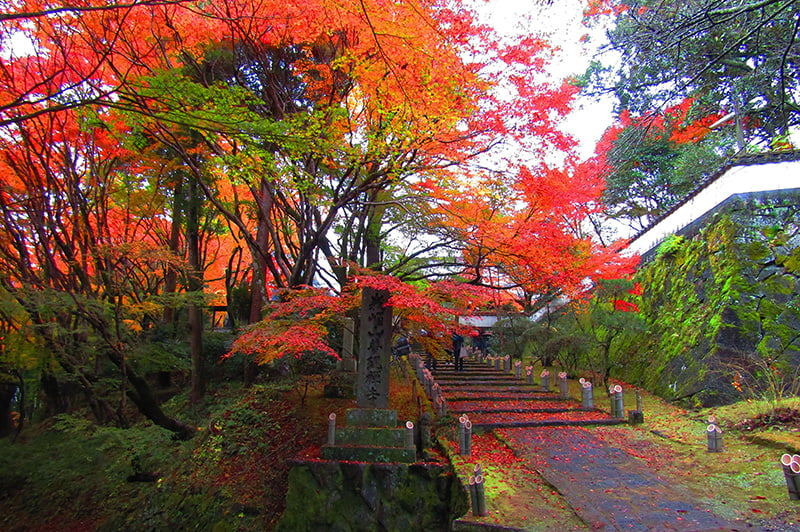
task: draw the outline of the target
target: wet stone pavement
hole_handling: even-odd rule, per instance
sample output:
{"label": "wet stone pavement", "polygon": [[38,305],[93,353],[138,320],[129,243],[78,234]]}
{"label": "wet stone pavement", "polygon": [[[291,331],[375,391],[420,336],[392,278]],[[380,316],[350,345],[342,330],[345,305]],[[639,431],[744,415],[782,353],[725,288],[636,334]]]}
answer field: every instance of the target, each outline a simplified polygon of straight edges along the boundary
{"label": "wet stone pavement", "polygon": [[[544,390],[510,374],[469,360],[462,371],[456,372],[446,366],[433,374],[440,384],[450,410],[455,413],[472,411],[471,420],[477,421],[476,425],[495,431],[510,445],[516,456],[524,460],[560,493],[589,529],[603,531],[720,531],[753,530],[729,522],[709,511],[710,501],[691,493],[683,487],[671,485],[649,470],[645,462],[593,436],[590,429],[578,425],[619,423],[606,413],[593,409],[582,408],[581,403],[571,399],[563,399],[552,389]],[[586,418],[594,410],[593,420]]]}
{"label": "wet stone pavement", "polygon": [[530,461],[530,465],[561,493],[584,522],[594,530],[614,531],[619,530],[649,531],[658,530],[692,531],[737,530],[732,524],[704,509],[707,505],[686,490],[669,485],[649,470],[642,461],[597,439],[585,429],[574,427],[501,428],[502,433],[518,455]]}

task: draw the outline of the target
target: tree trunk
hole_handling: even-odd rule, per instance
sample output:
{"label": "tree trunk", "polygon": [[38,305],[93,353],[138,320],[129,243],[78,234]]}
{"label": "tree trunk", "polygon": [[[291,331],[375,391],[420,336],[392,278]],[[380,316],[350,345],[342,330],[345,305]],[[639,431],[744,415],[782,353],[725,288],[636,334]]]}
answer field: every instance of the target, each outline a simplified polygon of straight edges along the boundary
{"label": "tree trunk", "polygon": [[[137,406],[140,412],[157,425],[172,432],[181,440],[191,439],[195,434],[194,428],[166,415],[161,408],[146,380],[138,375],[129,365],[126,373],[127,379],[131,386],[127,390],[127,395]],[[110,361],[121,368],[123,362],[121,354],[109,349],[108,356]]]}
{"label": "tree trunk", "polygon": [[[183,255],[180,249],[180,238],[183,220],[183,177],[179,174],[174,193],[172,215],[172,222],[170,230],[169,249],[179,257]],[[168,267],[165,276],[164,294],[174,294],[177,290],[178,271],[172,267]],[[167,305],[164,310],[164,322],[171,325],[175,324],[175,308],[171,305]]]}
{"label": "tree trunk", "polygon": [[[196,180],[192,179],[189,184],[190,195],[187,216],[187,241],[189,270],[188,291],[194,295],[202,294],[203,288],[203,278],[200,254],[199,221],[201,200]],[[190,404],[196,404],[205,395],[205,371],[203,355],[203,319],[201,303],[195,298],[189,306],[189,319],[191,364],[192,376],[191,381]]]}
{"label": "tree trunk", "polygon": [[12,410],[11,406],[15,394],[17,390],[17,386],[15,383],[5,382],[0,382],[0,438],[6,437],[13,433],[14,429],[14,426],[11,414]]}

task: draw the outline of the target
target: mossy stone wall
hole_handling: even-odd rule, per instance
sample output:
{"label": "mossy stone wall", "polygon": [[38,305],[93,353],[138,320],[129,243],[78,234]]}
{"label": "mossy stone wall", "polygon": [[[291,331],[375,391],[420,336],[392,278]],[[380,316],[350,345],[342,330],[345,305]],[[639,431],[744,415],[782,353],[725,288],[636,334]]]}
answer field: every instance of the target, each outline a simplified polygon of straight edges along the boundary
{"label": "mossy stone wall", "polygon": [[294,532],[328,530],[341,531],[423,530],[428,531],[448,531],[453,519],[468,511],[468,503],[464,490],[451,468],[440,464],[430,463],[407,464],[324,461],[296,462],[291,470],[285,510],[278,527],[279,531]]}
{"label": "mossy stone wall", "polygon": [[650,329],[637,343],[641,352],[621,372],[621,377],[638,383],[667,398],[683,398],[694,404],[706,406],[728,403],[742,397],[731,383],[737,367],[747,369],[758,357],[776,360],[785,372],[797,365],[800,349],[800,189],[786,191],[737,195],[660,247],[654,259],[641,267],[635,279],[643,288],[641,312]]}

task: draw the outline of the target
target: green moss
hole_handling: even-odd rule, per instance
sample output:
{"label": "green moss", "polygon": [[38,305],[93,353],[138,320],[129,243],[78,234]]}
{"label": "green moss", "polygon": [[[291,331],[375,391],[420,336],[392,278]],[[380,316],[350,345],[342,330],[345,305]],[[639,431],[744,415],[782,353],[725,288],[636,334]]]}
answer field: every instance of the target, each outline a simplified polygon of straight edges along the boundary
{"label": "green moss", "polygon": [[392,530],[448,530],[452,519],[466,511],[466,496],[451,469],[438,465],[375,464],[338,462],[310,462],[296,465],[290,473],[287,506],[277,529],[283,531],[349,530],[353,531]]}
{"label": "green moss", "polygon": [[[641,382],[652,391],[674,397],[701,391],[694,396],[706,403],[730,401],[736,397],[724,368],[731,356],[760,352],[779,358],[787,355],[789,347],[800,352],[800,346],[789,346],[800,333],[800,308],[796,272],[800,270],[800,248],[788,249],[798,229],[794,221],[764,225],[765,213],[752,211],[762,207],[743,204],[738,211],[716,217],[714,221],[692,238],[670,238],[662,244],[655,260],[643,267],[635,276],[645,292],[639,309],[649,331],[638,339],[638,344],[651,346],[648,365],[630,364],[620,369],[620,377],[633,382]],[[796,209],[781,211],[770,204],[763,207],[766,213],[776,216],[796,216]],[[782,266],[773,261],[781,257]]]}

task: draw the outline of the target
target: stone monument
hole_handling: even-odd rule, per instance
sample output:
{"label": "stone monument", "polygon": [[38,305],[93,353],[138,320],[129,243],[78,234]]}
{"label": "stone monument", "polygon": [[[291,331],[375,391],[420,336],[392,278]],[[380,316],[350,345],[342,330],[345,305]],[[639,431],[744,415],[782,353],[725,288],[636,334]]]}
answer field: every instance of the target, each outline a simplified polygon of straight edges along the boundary
{"label": "stone monument", "polygon": [[391,325],[392,309],[386,305],[390,296],[389,291],[364,288],[362,294],[362,303],[360,317],[357,398],[357,407],[362,408],[388,408],[390,359],[391,353]]}

